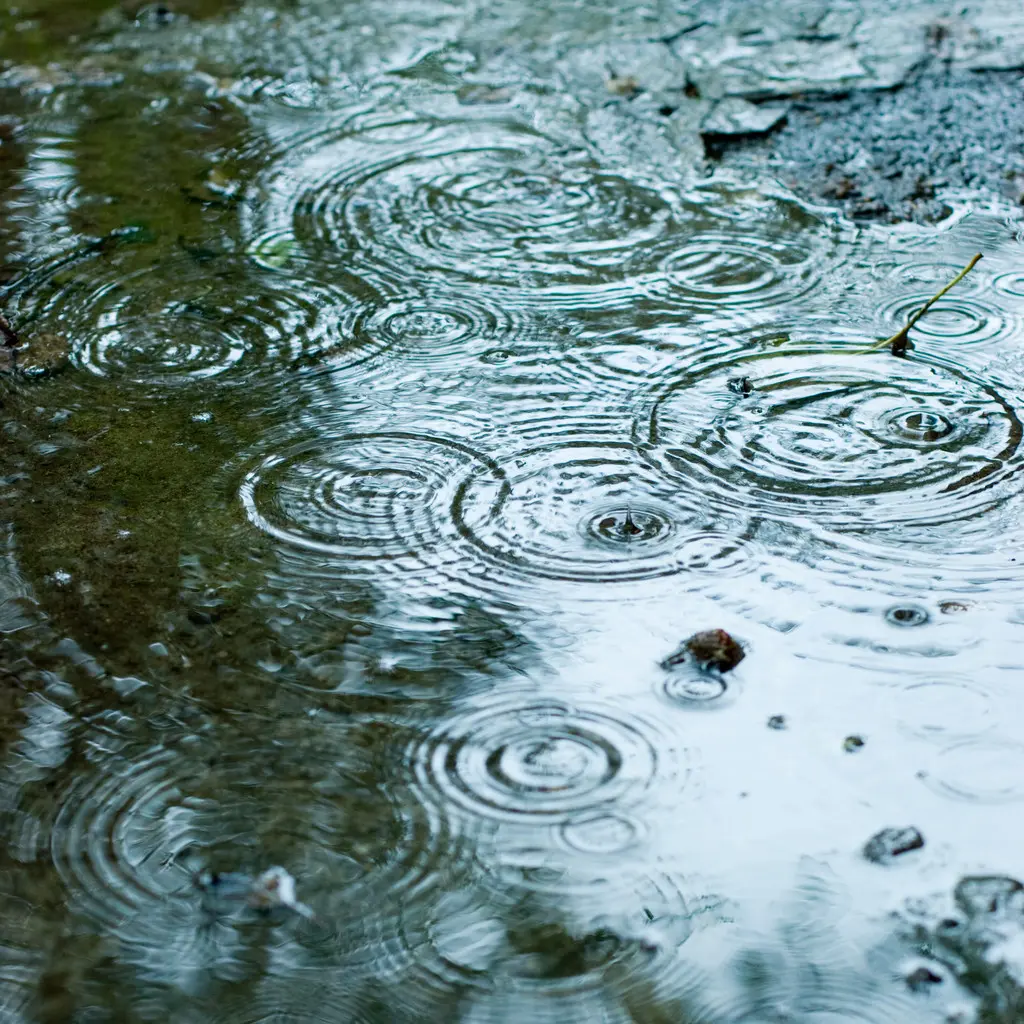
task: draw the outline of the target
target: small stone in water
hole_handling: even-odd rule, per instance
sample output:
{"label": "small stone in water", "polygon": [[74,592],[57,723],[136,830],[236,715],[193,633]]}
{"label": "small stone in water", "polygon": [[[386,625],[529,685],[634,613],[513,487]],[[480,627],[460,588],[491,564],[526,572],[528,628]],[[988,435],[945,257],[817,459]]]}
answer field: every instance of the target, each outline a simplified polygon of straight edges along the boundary
{"label": "small stone in water", "polygon": [[71,345],[67,338],[61,334],[44,332],[30,336],[26,345],[19,350],[18,364],[23,373],[38,376],[49,376],[57,374],[67,366],[70,358]]}
{"label": "small stone in water", "polygon": [[1024,884],[1009,876],[966,876],[957,883],[954,892],[955,903],[973,920],[982,915],[1004,915],[1009,914],[1019,918],[1024,910]]}
{"label": "small stone in water", "polygon": [[926,966],[922,965],[909,973],[906,977],[906,983],[913,991],[921,991],[932,985],[942,983],[943,977]]}
{"label": "small stone in water", "polygon": [[848,753],[855,752],[860,749],[866,744],[863,738],[857,735],[850,735],[844,740],[843,745],[844,750]]}
{"label": "small stone in water", "polygon": [[913,827],[887,828],[872,836],[862,849],[866,859],[876,864],[887,864],[899,856],[924,847],[924,839],[919,830]]}
{"label": "small stone in water", "polygon": [[315,916],[310,908],[296,899],[295,879],[281,866],[275,866],[268,869],[255,878],[240,872],[226,872],[222,873],[203,871],[196,876],[196,885],[203,890],[228,899],[244,900],[253,909],[268,912],[280,907],[284,907],[310,919]]}
{"label": "small stone in water", "polygon": [[755,104],[738,97],[726,97],[718,102],[702,123],[700,130],[705,139],[717,137],[730,137],[767,134],[782,123],[787,117],[788,107]]}
{"label": "small stone in water", "polygon": [[730,378],[726,383],[728,388],[735,393],[745,397],[750,395],[753,391],[754,387],[749,377]]}
{"label": "small stone in water", "polygon": [[786,730],[787,726],[787,722],[784,715],[772,715],[768,720],[767,723],[768,728],[778,731]]}
{"label": "small stone in water", "polygon": [[703,668],[726,672],[736,667],[745,657],[745,653],[739,643],[722,629],[712,629],[698,632],[686,640],[680,649],[663,661],[663,667],[672,667],[690,658]]}
{"label": "small stone in water", "polygon": [[295,880],[284,868],[276,866],[264,872],[255,879],[250,889],[248,900],[249,905],[255,908],[268,911],[278,907],[285,907],[311,919],[314,915],[310,908],[296,900]]}
{"label": "small stone in water", "polygon": [[642,90],[639,84],[635,78],[631,76],[623,76],[611,75],[606,81],[606,87],[609,93],[631,99],[635,98]]}

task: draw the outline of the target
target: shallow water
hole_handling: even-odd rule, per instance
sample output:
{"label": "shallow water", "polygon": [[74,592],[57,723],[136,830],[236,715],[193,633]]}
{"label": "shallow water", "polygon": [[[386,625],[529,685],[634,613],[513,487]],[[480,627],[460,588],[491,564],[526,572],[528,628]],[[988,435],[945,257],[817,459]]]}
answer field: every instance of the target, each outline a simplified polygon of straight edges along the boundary
{"label": "shallow water", "polygon": [[[4,561],[0,565],[2,1016],[5,1021],[352,1021],[923,1022],[972,1019],[987,982],[960,987],[948,956],[928,992],[904,980],[920,962],[910,925],[942,912],[962,875],[1020,875],[1024,753],[1021,476],[1024,265],[1019,210],[963,194],[937,228],[856,226],[764,179],[746,181],[695,161],[687,111],[658,113],[677,68],[662,38],[700,22],[698,5],[364,3],[178,6],[178,15],[38,4],[20,22],[4,14],[0,215],[3,308],[27,341],[22,373],[0,376]],[[203,871],[254,874],[282,864],[314,915],[258,912],[195,885]],[[727,628],[748,656],[725,677],[661,663],[695,630]],[[893,330],[978,250],[984,262],[922,322],[909,360],[860,351]],[[862,858],[863,843],[882,828],[914,825],[926,844],[886,867]],[[609,72],[650,83],[634,101],[607,91]]]}

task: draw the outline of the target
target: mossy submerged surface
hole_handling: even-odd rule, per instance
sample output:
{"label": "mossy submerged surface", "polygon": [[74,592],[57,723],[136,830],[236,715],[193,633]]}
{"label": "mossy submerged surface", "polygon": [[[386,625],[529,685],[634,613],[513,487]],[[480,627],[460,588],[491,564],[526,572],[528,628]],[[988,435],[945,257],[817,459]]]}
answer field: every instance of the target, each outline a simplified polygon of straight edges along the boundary
{"label": "mossy submerged surface", "polygon": [[[122,5],[29,2],[0,16],[0,252],[4,310],[42,360],[0,380],[5,558],[0,567],[0,694],[4,773],[0,1011],[5,1021],[241,1021],[567,1020],[749,1022],[1016,1020],[1021,999],[1011,940],[1020,930],[1016,809],[1024,795],[1019,604],[1020,359],[1024,297],[1019,216],[998,194],[953,195],[941,228],[857,226],[784,190],[754,163],[734,173],[703,163],[699,129],[718,79],[757,91],[764,55],[851,28],[841,6],[783,4],[757,43],[755,70],[693,59],[685,39],[711,40],[721,5],[335,3]],[[256,873],[285,865],[316,919],[209,908],[192,882],[197,870]],[[921,325],[913,362],[853,354],[887,333],[980,248],[980,268]],[[661,662],[694,631],[724,627],[750,655],[727,678]],[[883,868],[859,855],[870,835],[914,825],[927,842]],[[608,77],[636,78],[639,91],[609,90]],[[868,740],[854,758],[842,749],[851,733]],[[722,20],[722,39],[751,31]]]}

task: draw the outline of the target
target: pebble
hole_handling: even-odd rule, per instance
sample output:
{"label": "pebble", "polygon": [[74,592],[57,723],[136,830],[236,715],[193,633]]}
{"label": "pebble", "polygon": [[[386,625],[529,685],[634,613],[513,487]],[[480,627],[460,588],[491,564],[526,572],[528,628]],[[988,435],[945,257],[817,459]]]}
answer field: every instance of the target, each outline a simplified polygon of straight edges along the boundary
{"label": "pebble", "polygon": [[914,850],[924,848],[924,838],[918,829],[913,827],[883,829],[870,838],[863,848],[863,854],[866,859],[876,864],[888,864],[898,857]]}

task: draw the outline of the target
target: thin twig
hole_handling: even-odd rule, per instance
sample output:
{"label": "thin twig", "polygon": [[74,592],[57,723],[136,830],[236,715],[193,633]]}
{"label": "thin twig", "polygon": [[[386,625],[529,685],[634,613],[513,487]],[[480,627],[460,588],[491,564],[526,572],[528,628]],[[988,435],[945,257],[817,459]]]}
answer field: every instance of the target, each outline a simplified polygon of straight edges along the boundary
{"label": "thin twig", "polygon": [[959,272],[955,278],[932,297],[919,309],[912,314],[903,328],[893,336],[870,347],[867,351],[876,351],[889,346],[892,354],[898,356],[904,356],[909,348],[914,348],[909,339],[909,332],[932,306],[944,296],[970,272],[982,258],[982,253],[974,256],[963,270]]}

